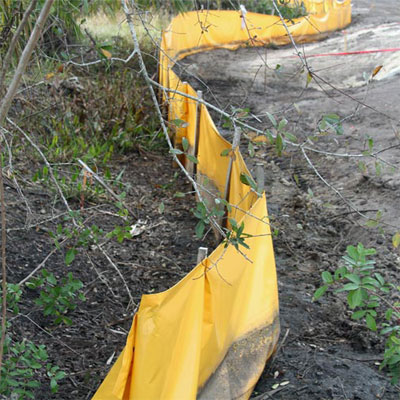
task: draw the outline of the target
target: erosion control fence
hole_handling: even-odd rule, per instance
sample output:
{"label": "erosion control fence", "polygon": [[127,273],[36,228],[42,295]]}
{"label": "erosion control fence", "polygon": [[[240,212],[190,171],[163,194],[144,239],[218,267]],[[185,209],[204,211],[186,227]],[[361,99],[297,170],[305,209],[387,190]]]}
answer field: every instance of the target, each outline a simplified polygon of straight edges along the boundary
{"label": "erosion control fence", "polygon": [[189,171],[195,175],[201,188],[201,194],[209,208],[229,202],[224,220],[243,222],[249,248],[239,247],[241,253],[232,245],[221,244],[205,259],[177,284],[165,292],[143,296],[138,311],[135,316],[123,351],[93,398],[97,400],[148,399],[248,399],[268,359],[275,349],[279,334],[279,315],[276,271],[265,194],[259,195],[249,183],[252,179],[236,144],[232,145],[219,134],[205,106],[197,101],[198,95],[190,85],[182,82],[172,69],[175,63],[189,54],[217,48],[235,49],[241,46],[262,46],[270,43],[285,44],[291,40],[286,29],[297,42],[314,40],[327,32],[342,28],[351,22],[351,0],[304,0],[308,12],[307,16],[282,23],[278,16],[270,16],[241,11],[204,11],[184,13],[174,18],[161,39],[159,83],[167,89],[163,93],[163,101],[168,103],[168,121],[185,121],[176,127],[175,143],[178,147],[185,137],[190,145],[186,152],[198,158],[198,164],[193,164],[189,158],[184,161]]}

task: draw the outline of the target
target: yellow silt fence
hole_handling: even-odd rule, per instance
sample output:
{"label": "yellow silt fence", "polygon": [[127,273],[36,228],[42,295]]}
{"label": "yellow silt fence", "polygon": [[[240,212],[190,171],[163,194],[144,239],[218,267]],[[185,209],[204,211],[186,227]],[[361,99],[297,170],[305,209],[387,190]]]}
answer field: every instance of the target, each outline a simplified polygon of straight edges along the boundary
{"label": "yellow silt fence", "polygon": [[[206,188],[201,191],[209,206],[217,198],[225,199],[232,205],[227,212],[228,217],[244,223],[249,249],[241,246],[239,251],[232,245],[227,246],[223,243],[179,282],[165,292],[143,296],[128,336],[125,348],[94,396],[93,400],[162,399],[248,399],[268,359],[275,349],[279,335],[279,308],[276,271],[265,194],[259,195],[241,180],[241,176],[250,175],[238,148],[225,157],[220,154],[233,146],[219,134],[206,107],[196,101],[197,93],[189,84],[182,82],[172,69],[176,62],[189,54],[217,48],[235,49],[241,46],[261,46],[269,43],[286,44],[290,39],[279,17],[233,11],[204,11],[190,12],[175,17],[163,35],[161,44],[159,81],[166,89],[162,100],[168,102],[168,119],[184,121],[176,127],[175,140],[177,146],[186,138],[189,144],[189,152],[197,157],[199,163],[194,165],[188,160],[184,160],[188,169],[197,176],[198,182]],[[305,5],[310,15],[286,23],[293,38],[299,42],[313,40],[327,32],[345,27],[351,20],[351,0],[306,0]]]}

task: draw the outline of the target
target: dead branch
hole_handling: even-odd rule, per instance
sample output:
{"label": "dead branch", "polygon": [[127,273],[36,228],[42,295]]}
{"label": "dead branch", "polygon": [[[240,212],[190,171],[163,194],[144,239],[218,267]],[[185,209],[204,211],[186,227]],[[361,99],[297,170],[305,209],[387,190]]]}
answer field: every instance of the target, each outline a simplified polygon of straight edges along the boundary
{"label": "dead branch", "polygon": [[[56,178],[55,178],[52,166],[51,166],[43,152],[41,150],[39,146],[31,139],[29,135],[20,128],[15,122],[8,118],[7,117],[7,121],[22,134],[35,149],[39,154],[40,155],[49,171],[50,176],[53,182],[56,187],[60,197],[69,213],[72,215],[72,210],[69,205]],[[74,218],[73,221],[76,226],[76,222]]]}
{"label": "dead branch", "polygon": [[121,200],[121,197],[116,194],[104,181],[100,176],[93,171],[90,167],[85,164],[82,160],[78,159],[78,163],[98,181],[107,191],[113,197],[118,201],[122,203],[126,209],[130,212],[130,214],[137,218],[137,214],[128,206]]}
{"label": "dead branch", "polygon": [[38,0],[32,0],[25,12],[21,21],[11,40],[9,47],[2,63],[2,68],[0,78],[0,94],[4,93],[3,92],[4,79],[7,71],[9,67],[14,51],[19,38],[22,32],[25,27],[30,15],[35,7]]}

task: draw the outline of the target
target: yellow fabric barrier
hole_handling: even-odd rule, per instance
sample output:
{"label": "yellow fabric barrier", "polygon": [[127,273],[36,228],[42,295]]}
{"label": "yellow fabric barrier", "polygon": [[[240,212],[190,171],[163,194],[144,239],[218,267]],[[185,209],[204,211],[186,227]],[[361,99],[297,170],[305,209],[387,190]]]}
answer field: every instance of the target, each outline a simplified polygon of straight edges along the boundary
{"label": "yellow fabric barrier", "polygon": [[[245,371],[252,378],[245,388],[240,387],[235,398],[251,390],[263,368],[268,354],[272,352],[279,334],[278,311],[278,298],[275,265],[269,226],[248,215],[244,218],[247,233],[255,236],[247,240],[251,250],[242,249],[252,262],[248,261],[232,246],[220,246],[201,264],[196,267],[182,280],[169,290],[158,294],[144,295],[136,315],[123,352],[94,397],[98,400],[131,399],[195,399],[199,387],[216,394],[221,389],[229,393],[233,390],[230,386],[237,380],[215,375],[214,379],[218,381],[218,385],[207,387],[205,383],[229,353],[246,349],[246,354],[239,356],[247,360],[249,369]],[[266,201],[264,195],[251,210],[252,214],[262,216],[267,223]],[[231,371],[240,379],[243,371],[234,364]],[[253,356],[259,360],[256,371],[250,370]],[[252,335],[258,339],[255,343],[251,342]],[[226,397],[208,397],[204,398],[227,398]],[[251,345],[247,347],[246,338]],[[237,349],[232,346],[236,341]]]}
{"label": "yellow fabric barrier", "polygon": [[[212,254],[169,290],[161,293],[143,296],[127,339],[126,346],[93,398],[95,400],[166,399],[248,399],[268,359],[274,350],[279,336],[279,310],[276,271],[265,194],[259,196],[240,180],[241,174],[250,174],[238,149],[235,150],[231,170],[228,201],[233,205],[227,216],[244,223],[246,233],[250,235],[246,242],[250,248],[239,247],[242,254],[233,246],[219,245]],[[190,85],[183,83],[171,68],[177,60],[196,52],[220,47],[232,49],[245,45],[288,44],[289,38],[278,17],[247,13],[244,24],[240,13],[235,11],[203,11],[183,14],[175,17],[162,37],[161,46],[159,80],[166,87],[197,98],[197,94]],[[196,125],[198,126],[197,179],[207,190],[202,191],[209,206],[215,203],[215,198],[222,198],[226,191],[227,173],[232,155],[225,157],[221,156],[222,150],[231,149],[231,144],[219,134],[205,106],[197,106],[196,100],[172,92],[162,98],[168,101],[168,117],[171,126],[175,125],[175,142],[178,146],[186,136],[192,152],[195,146]],[[311,15],[288,22],[290,32],[297,41],[311,40],[322,33],[341,28],[351,22],[351,0],[305,0],[305,4]],[[187,167],[193,167],[188,160],[184,160]]]}

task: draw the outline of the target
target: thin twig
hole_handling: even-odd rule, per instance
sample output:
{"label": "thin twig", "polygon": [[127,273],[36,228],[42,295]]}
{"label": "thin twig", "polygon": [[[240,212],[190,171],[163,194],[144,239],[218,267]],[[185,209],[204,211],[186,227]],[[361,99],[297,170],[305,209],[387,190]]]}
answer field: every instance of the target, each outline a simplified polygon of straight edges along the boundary
{"label": "thin twig", "polygon": [[307,162],[312,169],[321,181],[338,195],[346,205],[352,209],[355,213],[362,217],[362,218],[369,219],[366,215],[360,212],[353,203],[346,199],[339,190],[338,190],[325,179],[320,173],[310,159],[305,151],[303,147],[301,147],[301,150]]}
{"label": "thin twig", "polygon": [[47,0],[45,2],[28,41],[23,51],[21,56],[13,78],[3,99],[0,105],[0,125],[1,127],[8,112],[18,87],[23,74],[24,74],[26,68],[29,60],[40,36],[51,9],[54,0]]}
{"label": "thin twig", "polygon": [[53,339],[60,343],[63,346],[67,348],[75,354],[80,357],[82,357],[82,353],[80,353],[75,350],[61,340],[50,333],[47,329],[43,329],[42,327],[29,317],[27,315],[23,314],[18,314],[19,318],[21,316],[27,319],[38,328],[49,336]]}
{"label": "thin twig", "polygon": [[86,67],[106,62],[112,62],[117,61],[126,64],[130,62],[136,54],[135,50],[131,52],[131,54],[125,59],[114,57],[109,58],[95,60],[95,61],[84,63],[78,63],[71,60],[65,63],[67,65],[71,64],[72,65],[79,67]]}
{"label": "thin twig", "polygon": [[130,301],[128,308],[132,303],[136,308],[137,304],[134,300],[128,285],[124,277],[119,269],[108,254],[107,253],[100,245],[95,246],[99,249],[106,258],[110,264],[115,270],[120,277],[123,282],[129,297]]}
{"label": "thin twig", "polygon": [[[58,248],[56,247],[51,251],[50,251],[40,264],[33,270],[24,278],[17,284],[20,286],[22,285],[34,276],[46,263],[53,254],[57,252]],[[65,238],[64,240],[59,243],[60,246],[65,243],[68,239],[69,238]]]}
{"label": "thin twig", "polygon": [[118,196],[104,181],[101,177],[97,174],[85,163],[80,159],[77,159],[78,163],[94,177],[117,201],[122,203],[125,208],[134,216],[137,218],[137,213],[133,212],[133,210],[122,201],[121,196]]}
{"label": "thin twig", "polygon": [[[37,144],[31,139],[29,135],[25,132],[15,123],[11,120],[12,119],[7,118],[7,121],[19,131],[28,141],[35,149],[40,155],[48,169],[51,178],[53,182],[56,187],[59,194],[66,208],[72,217],[73,213],[73,212],[69,205],[57,180],[54,175],[53,169],[46,157]],[[75,225],[77,225],[75,220],[73,217],[72,219]]]}
{"label": "thin twig", "polygon": [[[184,166],[173,151],[174,147],[169,136],[168,130],[162,115],[152,83],[154,82],[149,76],[146,65],[145,65],[141,51],[135,27],[132,20],[132,14],[128,7],[127,2],[123,0],[120,1],[125,14],[130,30],[134,45],[134,49],[137,53],[141,73],[148,87],[160,124],[169,148],[176,163],[183,172],[188,180],[192,184],[197,196],[202,203],[203,199],[198,187],[197,183],[193,178],[186,170]],[[218,232],[225,238],[225,234],[214,218],[211,218],[211,223]],[[135,0],[131,0],[132,8],[136,8]]]}
{"label": "thin twig", "polygon": [[9,47],[5,56],[2,63],[2,69],[0,79],[0,96],[3,92],[4,79],[9,67],[15,48],[21,33],[25,27],[30,15],[35,7],[38,0],[32,0],[26,10],[20,23],[11,40]]}

